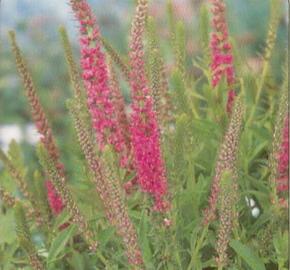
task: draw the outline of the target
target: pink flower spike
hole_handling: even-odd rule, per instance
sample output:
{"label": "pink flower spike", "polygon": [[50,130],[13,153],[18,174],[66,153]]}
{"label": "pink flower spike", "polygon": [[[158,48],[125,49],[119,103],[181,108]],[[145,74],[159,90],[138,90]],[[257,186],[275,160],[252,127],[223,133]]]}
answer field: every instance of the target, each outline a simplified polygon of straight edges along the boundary
{"label": "pink flower spike", "polygon": [[62,202],[60,195],[59,197],[51,181],[46,181],[45,184],[46,184],[48,201],[53,214],[56,215],[60,214],[64,206]]}
{"label": "pink flower spike", "polygon": [[131,30],[130,53],[130,62],[131,66],[130,79],[130,84],[132,91],[132,106],[131,125],[130,129],[134,159],[134,164],[137,171],[137,181],[143,191],[151,194],[155,201],[154,211],[167,211],[169,203],[165,199],[167,192],[167,183],[164,160],[161,153],[159,129],[156,115],[153,108],[153,101],[146,77],[142,38],[145,28],[145,22],[148,6],[147,0],[139,0]]}
{"label": "pink flower spike", "polygon": [[211,0],[212,6],[212,15],[213,13],[212,23],[213,31],[211,35],[210,45],[212,58],[211,65],[210,64],[212,75],[212,85],[214,88],[218,85],[222,78],[222,76],[226,78],[227,85],[229,89],[228,92],[228,98],[226,110],[230,115],[233,102],[234,104],[235,93],[233,89],[233,85],[235,84],[235,75],[233,63],[233,59],[232,46],[229,41],[228,32],[228,27],[225,16],[226,10],[226,6],[223,0]]}
{"label": "pink flower spike", "polygon": [[116,110],[112,100],[112,92],[109,83],[109,76],[108,67],[106,63],[105,54],[102,52],[100,44],[100,32],[94,15],[86,0],[74,1],[76,0],[70,0],[70,2],[76,17],[82,27],[80,28],[81,34],[80,40],[81,48],[81,64],[83,72],[82,75],[87,92],[88,101],[88,107],[92,118],[93,126],[95,130],[98,144],[100,150],[103,150],[105,145],[109,144],[113,146],[114,150],[119,154],[120,164],[123,168],[127,166],[128,151],[124,137],[121,131],[116,114]]}
{"label": "pink flower spike", "polygon": [[228,93],[227,104],[226,108],[228,113],[231,114],[234,102],[235,97],[236,95],[234,90],[229,90]]}

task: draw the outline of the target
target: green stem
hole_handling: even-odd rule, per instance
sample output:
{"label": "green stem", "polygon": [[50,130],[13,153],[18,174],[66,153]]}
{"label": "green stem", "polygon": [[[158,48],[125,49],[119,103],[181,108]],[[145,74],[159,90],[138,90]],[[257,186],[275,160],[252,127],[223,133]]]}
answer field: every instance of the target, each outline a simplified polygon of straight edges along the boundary
{"label": "green stem", "polygon": [[194,250],[193,255],[192,255],[190,263],[187,269],[187,270],[191,270],[192,268],[198,253],[204,241],[204,239],[208,230],[208,226],[206,226],[208,225],[204,226],[200,237],[197,242],[196,247]]}

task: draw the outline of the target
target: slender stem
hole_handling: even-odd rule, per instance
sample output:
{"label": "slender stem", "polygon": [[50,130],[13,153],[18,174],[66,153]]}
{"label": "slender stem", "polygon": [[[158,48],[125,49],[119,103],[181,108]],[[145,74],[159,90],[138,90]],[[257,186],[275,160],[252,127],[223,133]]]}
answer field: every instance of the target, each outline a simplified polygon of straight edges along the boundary
{"label": "slender stem", "polygon": [[208,226],[206,226],[208,225],[204,226],[200,237],[197,242],[196,247],[194,250],[193,255],[192,255],[190,263],[187,269],[187,270],[191,270],[192,268],[197,255],[204,241],[204,239],[208,230]]}
{"label": "slender stem", "polygon": [[176,236],[176,221],[177,217],[175,215],[174,220],[175,227],[174,230],[174,234],[172,234],[172,240],[174,244],[174,256],[177,262],[179,269],[182,269],[182,264],[180,256],[178,246],[179,248],[178,242]]}
{"label": "slender stem", "polygon": [[[175,251],[175,257],[177,261],[179,268],[180,269],[182,269],[182,265],[180,255],[178,250],[176,247]],[[176,234],[174,234],[173,240],[175,244],[175,246],[178,247],[176,239]]]}

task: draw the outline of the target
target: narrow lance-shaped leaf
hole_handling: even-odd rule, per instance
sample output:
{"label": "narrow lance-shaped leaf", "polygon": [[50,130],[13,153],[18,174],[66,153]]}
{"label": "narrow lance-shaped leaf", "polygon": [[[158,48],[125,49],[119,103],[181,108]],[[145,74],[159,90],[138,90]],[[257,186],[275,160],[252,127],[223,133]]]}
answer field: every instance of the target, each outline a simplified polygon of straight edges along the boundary
{"label": "narrow lance-shaped leaf", "polygon": [[48,253],[47,264],[53,263],[57,258],[57,257],[61,252],[65,250],[65,247],[67,243],[73,236],[76,230],[76,226],[77,225],[73,224],[66,228],[60,232],[57,236],[52,242]]}
{"label": "narrow lance-shaped leaf", "polygon": [[240,257],[250,266],[252,270],[264,270],[266,269],[262,259],[259,258],[252,249],[245,245],[240,242],[241,241],[235,240],[231,240],[230,245],[235,251],[239,257]]}

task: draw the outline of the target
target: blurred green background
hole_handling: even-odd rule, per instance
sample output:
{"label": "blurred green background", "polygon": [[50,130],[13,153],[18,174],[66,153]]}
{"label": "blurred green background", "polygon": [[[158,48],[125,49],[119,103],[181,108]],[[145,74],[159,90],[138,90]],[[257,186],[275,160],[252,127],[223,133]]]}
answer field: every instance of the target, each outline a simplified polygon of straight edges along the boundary
{"label": "blurred green background", "polygon": [[[41,100],[50,120],[59,145],[62,151],[64,163],[70,168],[75,161],[73,153],[78,150],[72,145],[73,133],[70,120],[65,105],[65,100],[71,96],[70,85],[64,57],[58,34],[58,28],[62,25],[67,26],[74,48],[76,57],[79,57],[77,26],[66,0],[52,0],[48,1],[30,0],[2,0],[0,14],[1,39],[0,48],[0,146],[6,150],[9,142],[12,137],[23,144],[28,161],[33,158],[31,145],[35,144],[38,138],[31,122],[29,110],[10,50],[7,38],[7,31],[13,29],[17,32],[18,40],[27,60],[40,94]],[[263,51],[266,36],[269,17],[269,0],[227,0],[230,32],[244,63],[259,73],[261,61],[259,54]],[[92,6],[97,17],[102,33],[122,55],[126,55],[131,20],[134,9],[135,0],[90,0]],[[192,60],[200,54],[199,14],[200,6],[207,1],[197,0],[174,0],[176,17],[185,22],[187,34],[187,59]],[[281,64],[285,56],[287,44],[287,0],[281,0],[281,7],[285,7],[280,22],[278,40],[273,58],[274,67],[272,71],[273,80],[281,81]],[[166,6],[166,0],[155,0],[150,3],[150,14],[156,17],[164,51],[168,52],[169,31],[167,27]],[[128,90],[124,85],[123,90],[128,101]],[[170,57],[166,54],[166,62],[170,65]]]}

